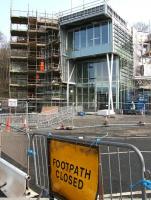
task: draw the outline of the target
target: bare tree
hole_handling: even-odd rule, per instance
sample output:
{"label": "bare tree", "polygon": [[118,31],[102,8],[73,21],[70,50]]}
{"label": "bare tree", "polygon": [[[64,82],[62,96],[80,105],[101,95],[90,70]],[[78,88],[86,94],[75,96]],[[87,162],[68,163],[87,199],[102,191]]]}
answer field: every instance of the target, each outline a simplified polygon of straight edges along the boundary
{"label": "bare tree", "polygon": [[9,45],[7,41],[6,42],[5,37],[0,31],[0,98],[8,98],[9,94],[9,56],[10,58],[9,53]]}
{"label": "bare tree", "polygon": [[138,22],[133,25],[133,26],[137,31],[142,32],[148,32],[149,30],[149,25],[145,24],[147,23],[142,22]]}

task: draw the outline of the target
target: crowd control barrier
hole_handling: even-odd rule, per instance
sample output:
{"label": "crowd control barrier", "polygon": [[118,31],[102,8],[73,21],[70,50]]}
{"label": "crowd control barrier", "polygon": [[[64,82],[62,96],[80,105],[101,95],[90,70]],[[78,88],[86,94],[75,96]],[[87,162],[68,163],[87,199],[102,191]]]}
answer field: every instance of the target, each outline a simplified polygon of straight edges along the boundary
{"label": "crowd control barrier", "polygon": [[34,160],[36,183],[37,186],[43,190],[45,190],[51,199],[60,199],[76,200],[78,199],[87,200],[118,199],[134,199],[138,198],[143,200],[147,199],[150,195],[151,184],[150,180],[146,180],[145,175],[146,170],[145,167],[144,159],[140,150],[133,145],[125,143],[106,141],[102,138],[81,139],[83,138],[81,137],[63,136],[50,134],[46,135],[34,133],[32,137],[32,152]]}

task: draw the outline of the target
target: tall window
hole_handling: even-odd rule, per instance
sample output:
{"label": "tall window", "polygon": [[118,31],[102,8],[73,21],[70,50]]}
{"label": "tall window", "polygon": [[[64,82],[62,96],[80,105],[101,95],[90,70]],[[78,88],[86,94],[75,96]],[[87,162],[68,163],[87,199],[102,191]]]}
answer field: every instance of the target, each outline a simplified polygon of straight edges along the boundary
{"label": "tall window", "polygon": [[83,76],[82,69],[82,64],[78,64],[77,67],[77,81],[78,83],[82,83],[82,74]]}
{"label": "tall window", "polygon": [[98,23],[97,23],[93,25],[89,25],[86,27],[82,27],[78,29],[69,31],[68,34],[68,50],[71,51],[79,51],[81,47],[82,49],[86,48],[89,48],[94,47],[98,45],[102,45],[110,43],[109,42],[109,37],[110,39],[109,32],[110,34],[109,27],[109,23],[106,21]]}
{"label": "tall window", "polygon": [[83,83],[88,83],[88,70],[87,63],[84,63],[83,66]]}
{"label": "tall window", "polygon": [[100,62],[96,63],[96,79],[98,83],[100,83],[104,81],[105,82],[109,81],[108,80],[108,71],[107,64],[106,60],[101,60]]}
{"label": "tall window", "polygon": [[73,50],[73,32],[68,32],[68,49],[69,51]]}
{"label": "tall window", "polygon": [[93,26],[88,26],[87,29],[87,39],[88,47],[92,47],[93,45]]}
{"label": "tall window", "polygon": [[103,22],[102,25],[102,44],[104,44],[108,43],[108,22]]}
{"label": "tall window", "polygon": [[99,45],[100,43],[100,25],[98,24],[96,25],[94,25],[94,45]]}
{"label": "tall window", "polygon": [[95,76],[95,72],[94,63],[90,63],[88,64],[89,74],[89,80],[90,82],[94,82]]}
{"label": "tall window", "polygon": [[80,32],[80,37],[81,35],[80,39],[81,37],[81,42],[80,40],[81,44],[81,48],[86,48],[86,28],[82,28]]}
{"label": "tall window", "polygon": [[77,51],[79,50],[79,30],[76,30],[74,33],[74,50]]}

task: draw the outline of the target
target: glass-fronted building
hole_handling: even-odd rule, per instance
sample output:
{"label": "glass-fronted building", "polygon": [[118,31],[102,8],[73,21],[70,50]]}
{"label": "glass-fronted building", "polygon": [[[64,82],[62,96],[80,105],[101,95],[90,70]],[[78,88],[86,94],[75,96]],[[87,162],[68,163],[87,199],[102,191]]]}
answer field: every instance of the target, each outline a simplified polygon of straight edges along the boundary
{"label": "glass-fronted building", "polygon": [[123,108],[125,102],[129,93],[133,87],[132,79],[133,71],[133,56],[132,35],[125,22],[110,6],[104,3],[88,9],[86,8],[70,13],[63,13],[63,15],[59,21],[60,25],[61,49],[61,54],[62,76],[63,81],[67,83],[67,103],[69,104],[82,105],[85,111],[95,111],[103,109],[107,109],[110,104],[117,110]]}

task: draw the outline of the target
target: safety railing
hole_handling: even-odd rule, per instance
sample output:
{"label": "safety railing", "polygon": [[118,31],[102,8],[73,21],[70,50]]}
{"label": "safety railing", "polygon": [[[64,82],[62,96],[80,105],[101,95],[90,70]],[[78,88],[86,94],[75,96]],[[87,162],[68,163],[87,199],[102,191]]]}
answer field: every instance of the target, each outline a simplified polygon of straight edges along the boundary
{"label": "safety railing", "polygon": [[[67,16],[70,14],[80,13],[86,9],[86,10],[90,11],[93,7],[97,7],[105,3],[105,1],[101,1],[101,2],[97,0],[98,1],[93,1],[89,3],[87,2],[86,4],[80,5],[70,9],[66,10],[62,12],[56,13],[56,16],[60,18],[60,17]],[[62,19],[61,20],[62,22]]]}
{"label": "safety railing", "polygon": [[[146,171],[145,166],[144,159],[140,150],[133,145],[125,143],[106,141],[100,138],[96,138],[82,139],[81,137],[77,137],[53,135],[50,134],[48,135],[37,134],[35,133],[32,138],[34,163],[35,169],[36,185],[42,189],[50,191],[52,186],[49,183],[51,170],[48,172],[48,165],[50,168],[51,162],[48,158],[51,159],[50,146],[47,146],[48,142],[53,140],[65,143],[70,146],[71,143],[75,145],[74,149],[78,148],[78,145],[83,146],[88,146],[88,151],[87,156],[91,155],[91,149],[96,148],[98,152],[99,161],[98,166],[99,171],[98,176],[98,183],[99,185],[97,195],[97,199],[112,199],[116,198],[121,199],[134,199],[139,198],[144,200],[147,199],[147,193],[149,193],[148,196],[150,196],[151,192],[147,191],[151,186],[151,181],[145,179],[144,175]],[[59,167],[64,165],[65,162],[57,161],[58,169],[63,170],[64,170],[64,166],[60,169]],[[60,172],[56,171],[56,176],[59,177],[59,173]],[[57,151],[58,146],[56,146],[54,151]],[[71,156],[70,160],[71,164],[73,159]],[[61,150],[63,151],[65,155],[65,148]],[[77,160],[77,167],[78,165],[78,158]],[[55,158],[53,162],[56,162]],[[62,165],[58,164],[61,162]]]}

